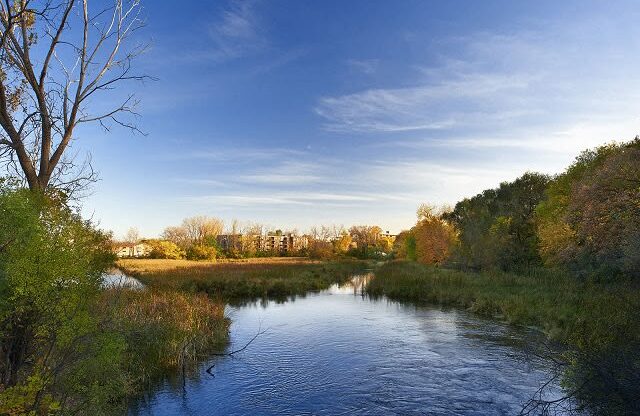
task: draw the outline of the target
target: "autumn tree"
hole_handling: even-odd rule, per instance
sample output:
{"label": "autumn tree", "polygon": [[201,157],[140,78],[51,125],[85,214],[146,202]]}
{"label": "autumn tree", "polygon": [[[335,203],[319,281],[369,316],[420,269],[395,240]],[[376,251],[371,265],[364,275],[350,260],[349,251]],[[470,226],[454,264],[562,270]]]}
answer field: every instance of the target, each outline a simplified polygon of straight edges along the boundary
{"label": "autumn tree", "polygon": [[162,234],[162,238],[175,244],[181,248],[186,249],[190,243],[187,232],[185,228],[181,226],[172,226],[165,228]]}
{"label": "autumn tree", "polygon": [[334,247],[334,251],[338,254],[343,254],[347,252],[351,248],[352,238],[350,234],[344,229],[337,238],[335,238],[333,243]]}
{"label": "autumn tree", "polygon": [[308,252],[310,257],[315,258],[321,258],[326,259],[332,257],[334,253],[334,251],[332,240],[332,227],[323,225],[319,227],[315,226],[311,228],[308,234]]}
{"label": "autumn tree", "polygon": [[182,249],[176,244],[170,241],[162,240],[145,240],[145,242],[151,247],[151,251],[149,257],[157,259],[182,259],[186,257],[186,252]]}
{"label": "autumn tree", "polygon": [[631,276],[640,276],[640,256],[637,251],[640,241],[640,138],[628,143],[607,145],[583,152],[569,168],[552,182],[547,192],[547,197],[537,209],[541,252],[547,264],[565,266],[582,276],[594,274],[604,277],[610,277],[621,273]]}
{"label": "autumn tree", "polygon": [[[41,2],[29,0],[0,2],[0,153],[10,174],[21,177],[31,190],[43,191],[51,187],[71,194],[94,176],[89,164],[79,164],[66,152],[74,139],[77,126],[89,123],[98,123],[107,129],[116,124],[137,131],[131,115],[135,116],[136,98],[131,94],[125,94],[123,99],[105,94],[123,82],[146,79],[132,72],[132,60],[144,50],[142,46],[127,47],[132,35],[142,26],[140,0],[114,0],[109,4],[88,2],[89,0],[52,0]],[[115,99],[117,104],[108,107]]]}
{"label": "autumn tree", "polygon": [[378,239],[376,245],[381,252],[386,253],[391,253],[393,249],[394,237],[389,235],[381,235]]}
{"label": "autumn tree", "polygon": [[425,264],[438,265],[442,264],[448,259],[457,240],[457,235],[454,227],[441,217],[446,208],[438,208],[424,204],[417,209],[418,221],[411,231],[411,235],[415,240],[415,256],[417,261]]}
{"label": "autumn tree", "polygon": [[367,257],[371,248],[376,246],[379,239],[382,233],[382,229],[378,226],[360,225],[355,225],[349,228],[349,232],[357,246],[356,250],[360,256]]}
{"label": "autumn tree", "polygon": [[261,249],[260,241],[264,237],[266,228],[263,224],[257,223],[249,223],[242,228],[242,234],[240,240],[241,251],[245,255],[249,257],[255,256]]}

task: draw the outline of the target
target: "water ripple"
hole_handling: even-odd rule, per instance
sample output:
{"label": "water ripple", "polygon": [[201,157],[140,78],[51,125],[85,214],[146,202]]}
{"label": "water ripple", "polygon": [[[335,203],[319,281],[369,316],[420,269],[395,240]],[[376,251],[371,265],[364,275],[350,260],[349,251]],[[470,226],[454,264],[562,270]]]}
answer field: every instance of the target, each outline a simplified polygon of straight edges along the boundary
{"label": "water ripple", "polygon": [[[129,413],[133,415],[341,415],[419,415],[430,414],[453,415],[510,415],[518,413],[522,405],[548,377],[544,364],[528,362],[526,355],[513,344],[528,335],[498,323],[479,319],[461,311],[414,307],[382,299],[374,300],[362,297],[360,291],[347,287],[334,287],[329,291],[282,304],[271,303],[230,309],[233,319],[231,338],[232,346],[241,346],[261,328],[268,331],[257,338],[245,352],[233,357],[218,357],[203,365],[201,376],[187,381],[185,391],[176,390],[168,384],[157,390],[149,400],[134,404]],[[215,363],[215,378],[209,377],[203,370]],[[549,394],[558,396],[562,392],[556,387]]]}

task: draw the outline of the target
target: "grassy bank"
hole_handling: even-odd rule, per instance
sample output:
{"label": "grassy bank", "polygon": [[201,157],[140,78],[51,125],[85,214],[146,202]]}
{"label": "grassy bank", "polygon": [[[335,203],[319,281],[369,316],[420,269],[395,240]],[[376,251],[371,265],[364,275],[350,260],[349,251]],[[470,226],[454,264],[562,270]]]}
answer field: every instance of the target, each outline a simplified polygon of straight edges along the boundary
{"label": "grassy bank", "polygon": [[532,270],[526,276],[499,272],[471,273],[425,266],[413,262],[397,261],[385,264],[378,271],[366,290],[373,296],[385,295],[392,299],[464,308],[484,316],[499,318],[513,324],[537,327],[547,333],[551,338],[564,341],[577,341],[575,334],[584,334],[587,329],[593,333],[589,340],[593,344],[611,339],[610,332],[637,333],[640,337],[640,320],[636,314],[640,309],[640,289],[627,283],[598,284],[581,281],[556,271],[542,269]]}
{"label": "grassy bank", "polygon": [[224,316],[224,304],[210,300],[205,294],[190,294],[169,290],[146,290],[142,291],[109,289],[102,294],[100,305],[102,315],[109,318],[111,330],[123,337],[126,342],[123,360],[126,372],[132,375],[133,393],[138,393],[165,375],[180,370],[190,370],[192,365],[209,356],[211,352],[222,349],[228,340],[229,319]]}
{"label": "grassy bank", "polygon": [[126,273],[137,278],[152,288],[177,290],[189,293],[204,292],[212,298],[232,303],[239,303],[259,299],[284,299],[289,296],[299,295],[328,288],[331,284],[347,282],[352,274],[363,270],[367,266],[366,262],[349,260],[334,262],[321,262],[296,258],[257,259],[250,261],[231,261],[214,263],[179,260],[120,260],[117,265]]}
{"label": "grassy bank", "polygon": [[[502,319],[513,324],[531,326],[541,329],[552,339],[561,342],[564,347],[560,353],[545,349],[541,353],[556,364],[556,370],[561,378],[567,397],[592,414],[620,415],[640,414],[640,402],[635,398],[640,397],[640,289],[635,283],[621,281],[605,284],[582,281],[552,270],[539,269],[520,275],[497,272],[471,273],[425,266],[416,263],[398,261],[385,264],[378,271],[366,290],[373,296],[385,295],[392,299],[465,308],[480,315]],[[565,402],[534,403],[537,410],[563,414]]]}

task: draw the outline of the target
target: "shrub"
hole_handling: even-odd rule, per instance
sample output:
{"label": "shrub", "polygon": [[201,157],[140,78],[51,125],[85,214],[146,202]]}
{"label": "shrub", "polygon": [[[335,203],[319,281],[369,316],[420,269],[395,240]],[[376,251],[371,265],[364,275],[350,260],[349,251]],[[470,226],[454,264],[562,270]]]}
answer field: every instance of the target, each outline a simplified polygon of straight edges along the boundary
{"label": "shrub", "polygon": [[82,220],[78,213],[71,209],[56,195],[47,196],[25,190],[1,190],[0,195],[0,383],[0,403],[14,403],[11,412],[24,413],[43,411],[43,406],[52,411],[63,404],[62,397],[68,398],[66,405],[69,411],[86,411],[109,405],[118,389],[104,386],[117,378],[114,367],[104,364],[109,361],[118,362],[121,349],[117,338],[102,337],[101,320],[92,312],[100,289],[101,275],[114,259],[110,249],[109,236],[95,229],[90,222]]}
{"label": "shrub", "polygon": [[173,242],[164,240],[149,240],[145,242],[152,247],[150,257],[156,259],[182,259],[186,257],[186,252]]}
{"label": "shrub", "polygon": [[217,255],[217,251],[214,247],[201,245],[193,245],[187,249],[186,255],[187,259],[192,260],[215,260]]}

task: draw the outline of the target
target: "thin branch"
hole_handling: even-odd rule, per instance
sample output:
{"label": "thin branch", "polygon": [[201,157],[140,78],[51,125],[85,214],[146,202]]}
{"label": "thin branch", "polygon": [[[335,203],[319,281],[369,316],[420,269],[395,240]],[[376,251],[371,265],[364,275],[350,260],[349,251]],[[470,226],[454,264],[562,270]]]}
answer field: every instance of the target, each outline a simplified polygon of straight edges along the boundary
{"label": "thin branch", "polygon": [[[232,356],[237,353],[244,351],[247,348],[261,335],[267,332],[268,328],[262,331],[260,326],[256,334],[242,347],[236,350],[226,353],[215,353],[211,355],[216,356]],[[212,376],[213,376],[212,370],[215,366],[215,363],[206,369],[206,372]]]}

